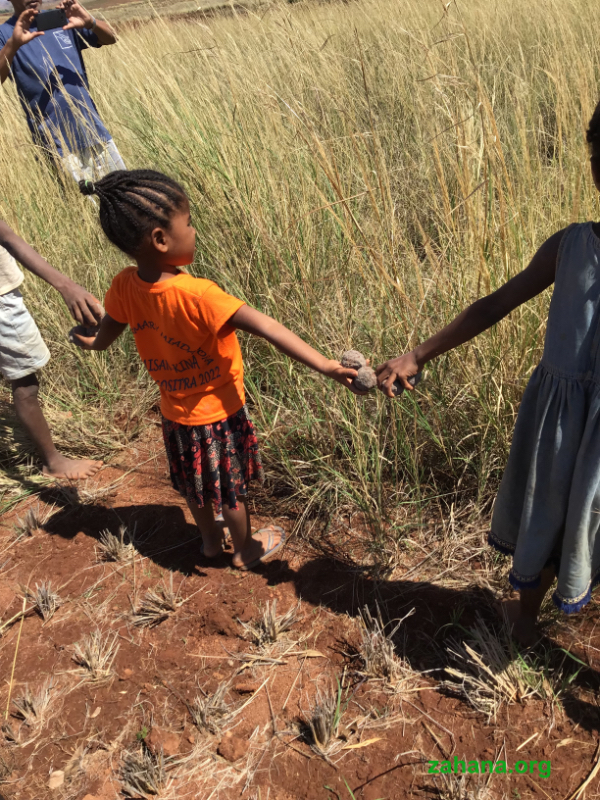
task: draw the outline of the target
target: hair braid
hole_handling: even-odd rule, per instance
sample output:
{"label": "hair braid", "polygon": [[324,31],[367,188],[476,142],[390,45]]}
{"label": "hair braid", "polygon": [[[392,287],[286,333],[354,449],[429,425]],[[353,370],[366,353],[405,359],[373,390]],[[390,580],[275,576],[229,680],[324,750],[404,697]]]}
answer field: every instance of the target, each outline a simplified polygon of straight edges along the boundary
{"label": "hair braid", "polygon": [[80,192],[85,195],[96,195],[100,202],[100,222],[103,230],[109,240],[125,253],[135,256],[145,237],[156,224],[167,226],[173,214],[183,208],[187,198],[183,188],[175,181],[162,173],[152,170],[118,170],[110,173],[96,183],[89,181],[79,181]]}
{"label": "hair braid", "polygon": [[[156,195],[146,197],[139,192],[135,192],[128,191],[125,196],[127,203],[124,208],[128,205],[142,214],[148,215],[156,223],[163,224],[168,224],[168,216],[164,212],[160,212],[152,205],[156,203]],[[139,197],[144,197],[147,201],[140,200]]]}

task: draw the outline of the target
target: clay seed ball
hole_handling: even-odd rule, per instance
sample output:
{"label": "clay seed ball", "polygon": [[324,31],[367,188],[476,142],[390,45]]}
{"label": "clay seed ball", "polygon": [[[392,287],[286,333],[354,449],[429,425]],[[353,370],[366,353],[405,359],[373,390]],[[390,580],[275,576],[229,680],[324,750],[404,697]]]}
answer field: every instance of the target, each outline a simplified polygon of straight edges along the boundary
{"label": "clay seed ball", "polygon": [[363,366],[358,371],[357,377],[353,381],[353,386],[360,391],[369,391],[377,385],[377,379],[375,371],[370,366]]}
{"label": "clay seed ball", "polygon": [[344,352],[341,359],[341,363],[343,367],[359,370],[366,365],[366,360],[360,352],[355,350],[349,350]]}

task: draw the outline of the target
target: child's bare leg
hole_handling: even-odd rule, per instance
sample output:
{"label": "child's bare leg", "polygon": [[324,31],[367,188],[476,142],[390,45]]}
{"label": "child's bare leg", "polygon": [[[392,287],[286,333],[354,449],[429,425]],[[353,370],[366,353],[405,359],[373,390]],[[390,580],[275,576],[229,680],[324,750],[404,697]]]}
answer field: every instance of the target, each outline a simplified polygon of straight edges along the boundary
{"label": "child's bare leg", "polygon": [[188,507],[202,535],[204,555],[208,558],[214,558],[220,555],[223,551],[223,534],[222,527],[216,523],[214,515],[213,508],[211,503],[206,503],[201,509],[193,502],[187,501]]}
{"label": "child's bare leg", "polygon": [[556,576],[554,567],[550,566],[542,570],[539,587],[531,589],[521,589],[519,600],[512,600],[506,601],[505,606],[509,622],[512,627],[512,632],[516,639],[524,645],[529,646],[533,645],[537,638],[536,623],[542,603]]}
{"label": "child's bare leg", "polygon": [[[249,508],[245,497],[238,497],[238,509],[232,509],[227,505],[223,503],[223,515],[231,536],[234,548],[233,565],[238,567],[250,564],[258,559],[265,553],[270,532],[266,531],[252,536]],[[273,543],[274,546],[279,543],[281,536],[277,534]]]}
{"label": "child's bare leg", "polygon": [[39,385],[35,373],[12,382],[13,399],[16,413],[19,420],[36,447],[44,463],[43,473],[51,477],[64,478],[75,480],[89,477],[96,473],[102,465],[101,461],[69,459],[58,452],[53,442],[49,427],[40,407],[38,399],[38,393]]}

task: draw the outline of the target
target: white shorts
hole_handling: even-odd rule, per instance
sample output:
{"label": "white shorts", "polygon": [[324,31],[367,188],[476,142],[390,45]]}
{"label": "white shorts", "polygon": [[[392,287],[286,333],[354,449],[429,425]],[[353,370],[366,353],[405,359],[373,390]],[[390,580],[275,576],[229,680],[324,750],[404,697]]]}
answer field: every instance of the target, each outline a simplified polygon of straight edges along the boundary
{"label": "white shorts", "polygon": [[111,139],[106,142],[100,143],[91,147],[57,157],[57,163],[66,173],[77,181],[82,180],[98,180],[110,172],[117,170],[125,170],[126,166],[113,140]]}
{"label": "white shorts", "polygon": [[0,371],[6,380],[13,381],[23,378],[34,373],[46,365],[50,358],[50,353],[34,321],[25,305],[20,291],[16,289],[0,296]]}

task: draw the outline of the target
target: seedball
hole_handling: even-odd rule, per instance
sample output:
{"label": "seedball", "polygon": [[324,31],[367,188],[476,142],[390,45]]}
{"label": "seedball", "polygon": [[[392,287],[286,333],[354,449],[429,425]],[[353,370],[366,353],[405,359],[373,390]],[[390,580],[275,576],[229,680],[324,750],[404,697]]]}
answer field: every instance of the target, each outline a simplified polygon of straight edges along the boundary
{"label": "seedball", "polygon": [[364,357],[359,351],[353,350],[349,350],[344,352],[341,359],[341,363],[343,367],[359,370],[367,365],[366,359]]}
{"label": "seedball", "polygon": [[358,371],[357,377],[353,380],[353,384],[359,391],[369,391],[377,385],[377,379],[375,371],[369,366],[362,366]]}
{"label": "seedball", "polygon": [[[392,384],[392,392],[396,397],[404,391],[404,387],[401,381],[398,379]],[[420,372],[415,375],[408,378],[408,382],[414,387],[419,383],[422,377],[422,373]]]}
{"label": "seedball", "polygon": [[[354,387],[360,391],[369,391],[377,385],[377,379],[375,371],[368,365],[366,360],[360,352],[355,350],[349,350],[344,352],[341,358],[341,364],[345,367],[357,370],[357,376],[352,382]],[[396,380],[392,387],[392,391],[395,396],[399,395],[404,391],[404,387],[400,380]],[[421,379],[421,373],[409,378],[408,381],[412,386],[416,386]]]}

